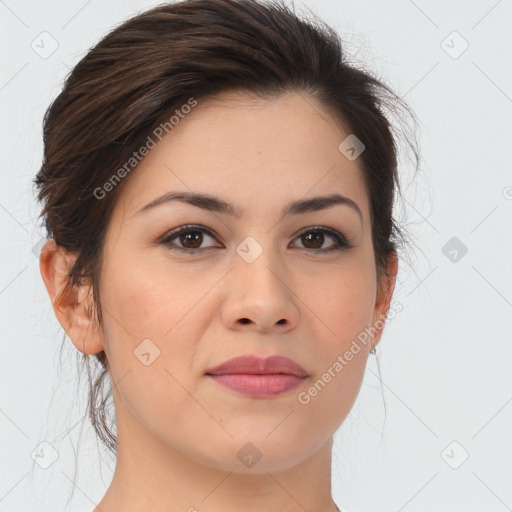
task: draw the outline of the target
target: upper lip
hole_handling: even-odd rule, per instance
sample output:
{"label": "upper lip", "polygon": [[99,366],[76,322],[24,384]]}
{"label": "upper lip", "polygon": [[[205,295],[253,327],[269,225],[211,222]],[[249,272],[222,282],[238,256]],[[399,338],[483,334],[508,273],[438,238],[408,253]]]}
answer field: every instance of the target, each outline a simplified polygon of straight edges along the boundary
{"label": "upper lip", "polygon": [[232,358],[213,368],[205,372],[210,375],[237,374],[282,374],[295,375],[301,377],[307,377],[307,371],[295,362],[287,357],[276,355],[265,358],[251,355]]}

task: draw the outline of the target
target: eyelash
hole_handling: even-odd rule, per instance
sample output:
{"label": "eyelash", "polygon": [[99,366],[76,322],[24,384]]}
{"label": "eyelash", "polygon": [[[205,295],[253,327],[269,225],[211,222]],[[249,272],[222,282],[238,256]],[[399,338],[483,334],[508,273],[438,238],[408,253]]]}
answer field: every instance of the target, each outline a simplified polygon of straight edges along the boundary
{"label": "eyelash", "polygon": [[[186,225],[165,234],[159,241],[160,244],[167,246],[169,250],[177,251],[187,253],[196,253],[204,251],[206,249],[197,248],[193,249],[180,247],[171,245],[171,241],[176,238],[185,233],[194,232],[200,232],[205,233],[215,239],[215,236],[211,230],[199,225]],[[333,238],[335,241],[334,247],[327,249],[313,249],[305,247],[299,249],[322,253],[330,253],[336,251],[347,250],[353,247],[342,234],[337,231],[330,228],[318,226],[314,226],[302,231],[296,238],[299,238],[304,235],[312,232],[317,233],[326,234]]]}

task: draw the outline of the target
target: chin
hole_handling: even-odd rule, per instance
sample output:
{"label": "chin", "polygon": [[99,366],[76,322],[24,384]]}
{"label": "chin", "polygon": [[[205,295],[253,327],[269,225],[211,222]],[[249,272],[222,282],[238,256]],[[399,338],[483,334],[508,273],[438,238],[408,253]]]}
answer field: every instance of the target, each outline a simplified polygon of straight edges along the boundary
{"label": "chin", "polygon": [[[219,438],[216,443],[212,438],[210,445],[204,447],[204,452],[189,455],[200,463],[225,471],[248,474],[254,474],[283,471],[293,467],[313,453],[317,447],[312,445],[310,450],[305,450],[304,439],[295,438],[288,436],[286,443],[282,435],[272,434],[268,438],[266,430],[247,434],[243,436],[228,437],[222,442]],[[302,450],[298,450],[297,446],[302,446]],[[197,442],[195,449],[201,445]]]}

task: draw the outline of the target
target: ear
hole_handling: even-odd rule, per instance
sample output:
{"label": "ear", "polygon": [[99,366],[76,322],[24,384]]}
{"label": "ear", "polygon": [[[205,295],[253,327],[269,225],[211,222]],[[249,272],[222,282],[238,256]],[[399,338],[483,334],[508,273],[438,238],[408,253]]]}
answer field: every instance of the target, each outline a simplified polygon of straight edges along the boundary
{"label": "ear", "polygon": [[76,287],[71,287],[72,281],[69,272],[78,255],[67,251],[61,247],[58,247],[54,239],[50,239],[43,247],[40,254],[40,271],[46,288],[51,300],[56,317],[77,349],[85,354],[94,354],[104,349],[103,343],[94,314],[91,285]]}
{"label": "ear", "polygon": [[387,269],[387,275],[383,275],[379,284],[374,311],[373,321],[372,325],[377,332],[373,337],[373,349],[379,342],[384,328],[384,324],[390,305],[395,286],[398,269],[398,258],[396,252],[393,252],[389,257]]}

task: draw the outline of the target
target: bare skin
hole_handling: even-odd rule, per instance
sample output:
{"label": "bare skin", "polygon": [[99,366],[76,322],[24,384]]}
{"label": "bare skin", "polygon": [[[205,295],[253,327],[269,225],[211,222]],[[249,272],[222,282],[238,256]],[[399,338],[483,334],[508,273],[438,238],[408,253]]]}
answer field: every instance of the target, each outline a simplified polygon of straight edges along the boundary
{"label": "bare skin", "polygon": [[[109,361],[118,430],[118,459],[112,483],[94,512],[202,511],[221,512],[336,512],[331,492],[331,438],[348,414],[359,392],[369,351],[381,340],[382,328],[361,349],[307,404],[298,401],[333,365],[350,347],[359,334],[387,315],[399,265],[395,257],[389,263],[390,277],[378,286],[371,235],[369,201],[358,160],[350,161],[337,148],[346,136],[330,113],[306,94],[290,93],[271,101],[230,94],[200,103],[156,145],[127,179],[107,230],[100,287],[105,330],[97,328],[88,287],[53,301],[54,312],[78,350],[90,355],[104,350]],[[251,398],[221,386],[206,375],[207,370],[232,357],[251,354],[266,356],[277,354],[291,358],[306,369],[309,377],[297,388],[271,398]],[[58,297],[66,280],[65,265],[77,257],[58,249],[50,240],[41,252],[40,269],[51,299]],[[170,190],[212,194],[242,211],[238,218],[174,200],[137,213],[143,206]],[[352,199],[361,211],[339,204],[320,210],[281,217],[288,202],[336,193]],[[206,227],[215,235],[202,232],[202,242],[178,236],[166,245],[157,243],[164,234],[187,223]],[[326,252],[337,243],[328,232],[308,241],[306,228],[325,226],[342,233],[354,247]],[[133,353],[145,338],[152,354],[157,346],[160,354],[147,366]],[[243,447],[261,458],[250,468],[236,456]],[[236,250],[240,246],[263,250],[250,264]],[[200,247],[195,255],[172,248]],[[253,246],[242,244],[248,236]]]}

